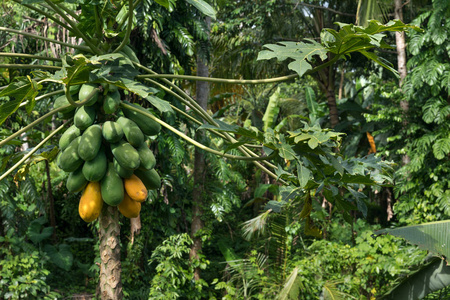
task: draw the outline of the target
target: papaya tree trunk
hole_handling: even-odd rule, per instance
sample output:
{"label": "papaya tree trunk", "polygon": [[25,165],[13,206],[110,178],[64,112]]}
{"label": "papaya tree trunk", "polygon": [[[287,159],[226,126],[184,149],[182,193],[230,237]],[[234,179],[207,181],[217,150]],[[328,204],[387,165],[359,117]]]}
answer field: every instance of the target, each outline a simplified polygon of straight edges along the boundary
{"label": "papaya tree trunk", "polygon": [[[202,250],[202,237],[198,235],[198,232],[202,230],[204,226],[203,219],[202,221],[204,203],[203,198],[205,194],[205,174],[206,170],[205,165],[205,159],[203,153],[196,147],[194,157],[194,174],[193,172],[194,186],[192,196],[193,204],[192,209],[191,237],[193,240],[193,244],[190,250],[190,255],[189,253],[190,260],[197,259]],[[196,100],[202,108],[206,110],[209,93],[209,84],[206,82],[198,81],[196,85]],[[197,63],[197,76],[205,77],[209,77],[209,70],[204,60],[198,54]],[[194,280],[200,280],[200,268],[196,268],[194,271]],[[210,18],[206,17],[206,22],[209,28]],[[199,131],[196,137],[201,139],[201,134]]]}
{"label": "papaya tree trunk", "polygon": [[100,265],[99,295],[101,300],[119,300],[123,298],[121,278],[120,243],[120,234],[119,215],[117,207],[113,207],[108,205],[104,205],[102,212],[99,217],[99,232],[100,248],[99,246],[101,260]]}

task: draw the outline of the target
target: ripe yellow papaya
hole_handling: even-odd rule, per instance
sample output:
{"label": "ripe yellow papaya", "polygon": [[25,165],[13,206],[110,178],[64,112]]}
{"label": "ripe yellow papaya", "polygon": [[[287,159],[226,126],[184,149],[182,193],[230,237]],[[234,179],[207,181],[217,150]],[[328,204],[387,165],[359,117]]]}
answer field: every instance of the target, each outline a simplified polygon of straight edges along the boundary
{"label": "ripe yellow papaya", "polygon": [[117,206],[121,214],[128,218],[134,218],[138,217],[141,209],[141,203],[136,201],[133,201],[125,191],[123,201]]}
{"label": "ripe yellow papaya", "polygon": [[101,187],[99,182],[89,182],[84,190],[79,203],[79,214],[82,219],[86,222],[91,222],[97,219],[101,212],[103,206],[103,202],[101,194]]}
{"label": "ripe yellow papaya", "polygon": [[143,183],[137,176],[133,174],[130,178],[128,178],[124,179],[124,185],[126,193],[127,193],[132,200],[139,202],[144,202],[146,199],[148,194],[147,189]]}

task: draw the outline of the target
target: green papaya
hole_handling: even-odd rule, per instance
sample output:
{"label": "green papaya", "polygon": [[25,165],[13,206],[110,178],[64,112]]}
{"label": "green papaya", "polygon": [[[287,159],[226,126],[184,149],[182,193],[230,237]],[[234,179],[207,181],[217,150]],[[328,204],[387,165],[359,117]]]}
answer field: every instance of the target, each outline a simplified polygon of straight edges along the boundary
{"label": "green papaya", "polygon": [[116,143],[121,140],[124,134],[123,133],[122,127],[116,122],[111,121],[107,121],[103,124],[102,129],[102,133],[103,137],[107,142],[112,143]]}
{"label": "green papaya", "polygon": [[81,139],[78,148],[78,153],[81,158],[86,161],[90,161],[96,157],[101,145],[102,139],[102,129],[99,124],[94,124],[89,127],[85,130],[81,136]]}
{"label": "green papaya", "polygon": [[122,140],[117,143],[111,144],[111,149],[114,157],[120,165],[128,169],[134,170],[138,168],[140,164],[140,159],[138,151],[129,143]]}
{"label": "green papaya", "polygon": [[[79,97],[80,101],[84,101],[90,94],[90,93],[94,91],[98,86],[97,84],[85,83],[87,84],[83,84],[80,89],[78,95],[78,99]],[[95,104],[98,101],[99,97],[99,90],[97,89],[97,90],[93,96],[89,101],[84,104],[86,106],[91,106]]]}
{"label": "green papaya", "polygon": [[72,141],[62,153],[59,159],[59,164],[61,169],[67,172],[73,172],[77,169],[82,165],[83,161],[79,156],[78,153],[78,149],[79,143],[81,139],[81,135]]}
{"label": "green papaya", "polygon": [[101,194],[103,199],[105,203],[112,206],[116,206],[121,203],[124,197],[124,188],[122,179],[116,171],[111,161],[108,165],[107,171],[104,177],[101,182]]}
{"label": "green papaya", "polygon": [[73,172],[70,173],[66,183],[66,186],[69,192],[75,193],[80,191],[86,186],[88,182],[84,176],[82,172],[82,167],[81,165],[78,169]]}
{"label": "green papaya", "polygon": [[117,90],[113,92],[109,92],[104,98],[103,103],[103,109],[106,114],[111,114],[115,113],[119,106],[121,101],[120,96],[120,92]]}
{"label": "green papaya", "polygon": [[117,173],[120,177],[125,179],[129,178],[133,175],[133,171],[134,170],[125,168],[119,164],[115,158],[113,160],[113,164],[115,169]]}
{"label": "green papaya", "polygon": [[[148,117],[132,110],[122,106],[122,110],[125,116],[136,123],[144,134],[149,136],[156,135],[158,134],[161,129],[161,125]],[[150,113],[148,110],[140,106],[124,101],[125,103],[145,112]]]}
{"label": "green papaya", "polygon": [[101,149],[98,153],[94,159],[85,162],[82,169],[82,172],[84,176],[87,180],[91,182],[95,182],[99,181],[104,178],[105,175],[107,170],[107,159],[105,153],[103,149]]}
{"label": "green papaya", "polygon": [[142,145],[137,148],[138,154],[139,152],[140,162],[140,169],[150,170],[151,169],[156,165],[156,160],[153,153],[148,147],[146,143],[143,143]]}
{"label": "green papaya", "polygon": [[87,106],[83,106],[78,108],[75,114],[74,119],[74,123],[79,129],[84,130],[93,124],[95,120],[96,116],[95,108],[93,107]]}
{"label": "green papaya", "polygon": [[61,150],[61,151],[65,150],[70,143],[70,142],[81,135],[81,132],[79,128],[74,125],[72,125],[63,133],[59,141],[59,147]]}
{"label": "green papaya", "polygon": [[119,117],[117,121],[117,122],[122,128],[127,141],[133,146],[137,148],[138,147],[145,141],[145,137],[143,133],[136,123],[129,119],[124,117]]}
{"label": "green papaya", "polygon": [[143,182],[147,189],[151,190],[154,189],[159,189],[161,186],[161,179],[159,175],[155,169],[150,169],[152,170],[143,170],[145,171],[139,170],[135,170],[134,173],[139,179]]}
{"label": "green papaya", "polygon": [[[53,104],[53,108],[56,109],[64,106],[70,104],[66,96],[64,95],[63,95],[56,98]],[[64,116],[72,116],[74,111],[76,107],[74,106],[69,106],[69,107],[65,109],[60,111],[60,113]],[[76,99],[73,100],[76,101]]]}

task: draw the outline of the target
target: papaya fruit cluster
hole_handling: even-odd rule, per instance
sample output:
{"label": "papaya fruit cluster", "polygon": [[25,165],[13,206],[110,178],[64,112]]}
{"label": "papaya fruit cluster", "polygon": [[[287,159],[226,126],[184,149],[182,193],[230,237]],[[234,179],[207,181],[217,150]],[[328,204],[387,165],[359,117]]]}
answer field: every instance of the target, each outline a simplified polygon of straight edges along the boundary
{"label": "papaya fruit cluster", "polygon": [[[127,218],[133,218],[139,215],[142,202],[146,201],[148,190],[160,188],[161,182],[160,177],[154,168],[156,163],[155,157],[147,144],[148,137],[158,134],[160,130],[160,125],[151,119],[126,108],[120,108],[121,96],[116,87],[107,85],[103,95],[96,89],[98,85],[88,83],[70,90],[74,97],[83,100],[93,93],[93,97],[82,106],[77,108],[71,107],[61,112],[61,117],[65,119],[73,117],[74,124],[63,133],[59,141],[60,152],[57,159],[58,166],[63,170],[70,173],[66,183],[67,189],[71,192],[79,192],[83,190],[79,205],[79,215],[85,222],[92,222],[99,216],[103,206],[103,202],[111,206],[117,206],[120,212]],[[54,107],[59,107],[69,103],[64,95],[55,100]],[[141,106],[133,105],[137,108],[144,110]]]}

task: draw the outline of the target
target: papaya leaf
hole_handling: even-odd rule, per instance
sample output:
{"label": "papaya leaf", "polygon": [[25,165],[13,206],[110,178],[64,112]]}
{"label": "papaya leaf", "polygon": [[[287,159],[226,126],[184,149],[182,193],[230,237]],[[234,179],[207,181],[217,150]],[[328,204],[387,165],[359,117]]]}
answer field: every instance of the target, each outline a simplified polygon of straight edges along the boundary
{"label": "papaya leaf", "polygon": [[371,52],[363,51],[358,51],[368,58],[374,61],[385,68],[390,71],[398,78],[400,77],[398,71],[394,68],[393,67],[391,63],[387,61],[382,58],[378,57],[375,53]]}
{"label": "papaya leaf", "polygon": [[73,255],[71,251],[70,246],[66,244],[61,244],[57,247],[54,246],[49,244],[44,245],[44,250],[50,258],[50,261],[57,266],[62,269],[66,271],[69,271],[73,263]]}
{"label": "papaya leaf", "polygon": [[297,165],[297,173],[299,182],[299,186],[302,188],[305,187],[309,180],[311,176],[311,171],[307,168],[300,162],[298,162]]}
{"label": "papaya leaf", "polygon": [[212,19],[216,19],[216,12],[213,7],[206,2],[202,0],[186,0],[187,2],[197,8],[199,11],[207,16],[211,17]]}
{"label": "papaya leaf", "polygon": [[324,61],[327,57],[327,49],[320,44],[313,40],[305,39],[309,42],[281,42],[277,44],[267,44],[263,46],[269,50],[260,51],[257,60],[265,60],[273,58],[276,58],[281,61],[289,58],[295,60],[288,65],[288,67],[296,72],[301,76],[311,69],[312,67],[310,63],[315,55],[319,56]]}
{"label": "papaya leaf", "polygon": [[11,115],[17,110],[22,102],[26,100],[31,100],[32,103],[38,94],[38,90],[42,87],[33,80],[28,76],[26,77],[20,78],[14,81],[6,88],[0,92],[0,97],[11,97],[15,98],[1,105],[0,106],[0,125]]}
{"label": "papaya leaf", "polygon": [[215,126],[210,124],[205,124],[197,128],[200,129],[210,129],[220,131],[233,133],[242,136],[257,140],[258,141],[263,142],[264,140],[264,136],[262,132],[260,132],[257,128],[253,127],[249,128],[251,129],[244,128],[240,126],[235,125],[231,125],[217,119],[213,119],[218,125],[219,126]]}

